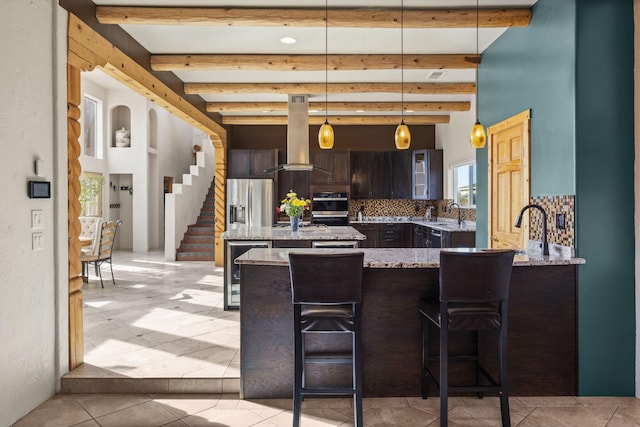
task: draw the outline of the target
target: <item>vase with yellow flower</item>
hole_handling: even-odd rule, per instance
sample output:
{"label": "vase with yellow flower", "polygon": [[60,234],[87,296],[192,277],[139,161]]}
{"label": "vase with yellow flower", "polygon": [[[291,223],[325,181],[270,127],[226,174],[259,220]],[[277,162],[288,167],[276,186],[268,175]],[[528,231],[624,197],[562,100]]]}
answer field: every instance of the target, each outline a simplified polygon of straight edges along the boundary
{"label": "vase with yellow flower", "polygon": [[290,218],[291,230],[294,232],[298,230],[301,219],[305,210],[308,210],[311,202],[309,199],[299,198],[296,192],[290,190],[281,202],[278,212],[284,212]]}

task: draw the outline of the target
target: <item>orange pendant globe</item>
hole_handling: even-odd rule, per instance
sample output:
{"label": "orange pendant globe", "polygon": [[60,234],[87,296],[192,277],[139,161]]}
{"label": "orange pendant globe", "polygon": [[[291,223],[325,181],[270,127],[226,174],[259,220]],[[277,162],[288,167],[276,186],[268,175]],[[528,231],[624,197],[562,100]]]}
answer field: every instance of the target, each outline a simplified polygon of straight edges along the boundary
{"label": "orange pendant globe", "polygon": [[402,121],[397,127],[395,133],[395,143],[396,149],[402,150],[410,148],[411,139],[411,135],[408,126]]}
{"label": "orange pendant globe", "polygon": [[473,127],[470,133],[470,142],[473,147],[477,149],[485,147],[486,143],[486,139],[487,139],[485,130],[481,123],[478,121]]}
{"label": "orange pendant globe", "polygon": [[322,149],[332,149],[334,145],[334,132],[332,126],[326,120],[319,130],[318,137],[319,147]]}

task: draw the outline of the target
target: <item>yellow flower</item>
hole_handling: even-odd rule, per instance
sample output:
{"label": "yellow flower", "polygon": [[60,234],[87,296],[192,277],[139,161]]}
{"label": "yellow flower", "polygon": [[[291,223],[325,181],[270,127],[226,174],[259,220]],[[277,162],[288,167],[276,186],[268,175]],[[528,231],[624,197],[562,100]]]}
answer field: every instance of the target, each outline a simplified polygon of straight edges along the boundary
{"label": "yellow flower", "polygon": [[285,212],[288,216],[293,217],[302,216],[305,209],[308,210],[311,203],[309,199],[298,198],[297,193],[292,190],[287,194],[285,198],[281,200],[281,205],[279,208],[279,212]]}

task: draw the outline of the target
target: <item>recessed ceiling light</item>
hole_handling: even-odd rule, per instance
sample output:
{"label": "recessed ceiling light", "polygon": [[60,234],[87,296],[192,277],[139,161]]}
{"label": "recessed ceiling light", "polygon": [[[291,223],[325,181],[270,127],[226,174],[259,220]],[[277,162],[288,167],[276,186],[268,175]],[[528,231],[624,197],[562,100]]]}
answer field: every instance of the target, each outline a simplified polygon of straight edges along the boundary
{"label": "recessed ceiling light", "polygon": [[356,112],[361,113],[365,112],[365,110],[356,110]]}
{"label": "recessed ceiling light", "polygon": [[308,112],[311,113],[316,113],[320,111],[316,109],[315,109],[309,109]]}
{"label": "recessed ceiling light", "polygon": [[280,42],[284,44],[292,44],[296,43],[296,39],[292,37],[286,36],[288,37],[284,37],[280,38]]}
{"label": "recessed ceiling light", "polygon": [[408,113],[413,113],[414,111],[415,110],[406,109],[405,112]]}

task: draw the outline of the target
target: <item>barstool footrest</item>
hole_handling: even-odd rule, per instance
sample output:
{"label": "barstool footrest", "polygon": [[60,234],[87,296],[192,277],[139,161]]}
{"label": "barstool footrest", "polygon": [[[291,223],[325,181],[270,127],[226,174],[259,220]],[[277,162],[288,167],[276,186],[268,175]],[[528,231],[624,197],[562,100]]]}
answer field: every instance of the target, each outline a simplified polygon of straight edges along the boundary
{"label": "barstool footrest", "polygon": [[352,388],[302,388],[301,393],[303,396],[308,395],[353,395],[357,392]]}
{"label": "barstool footrest", "polygon": [[325,353],[312,353],[304,355],[304,363],[352,363],[353,359],[351,353],[333,352],[327,352]]}

